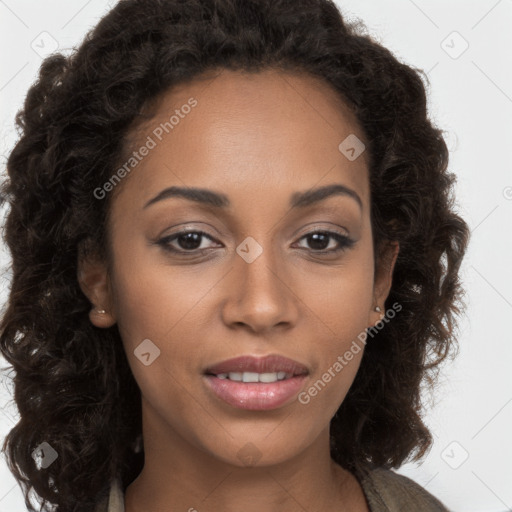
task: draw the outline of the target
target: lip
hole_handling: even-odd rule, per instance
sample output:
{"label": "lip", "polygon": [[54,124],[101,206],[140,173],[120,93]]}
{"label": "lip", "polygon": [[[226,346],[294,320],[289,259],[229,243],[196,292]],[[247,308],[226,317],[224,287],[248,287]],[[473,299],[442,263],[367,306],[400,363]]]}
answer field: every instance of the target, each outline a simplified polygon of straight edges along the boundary
{"label": "lip", "polygon": [[242,356],[224,361],[209,367],[205,370],[205,374],[215,375],[220,373],[241,372],[246,372],[269,373],[282,371],[287,373],[291,373],[295,376],[308,374],[309,372],[307,367],[296,361],[280,355],[269,355],[264,357]]}
{"label": "lip", "polygon": [[[243,356],[227,360],[207,368],[204,376],[208,389],[218,398],[235,408],[249,410],[270,410],[282,407],[293,401],[302,387],[309,373],[308,368],[294,360],[278,355],[271,355],[260,358],[249,356]],[[215,375],[231,372],[250,372],[263,373],[284,372],[292,375],[288,378],[270,383],[248,383],[219,378]]]}

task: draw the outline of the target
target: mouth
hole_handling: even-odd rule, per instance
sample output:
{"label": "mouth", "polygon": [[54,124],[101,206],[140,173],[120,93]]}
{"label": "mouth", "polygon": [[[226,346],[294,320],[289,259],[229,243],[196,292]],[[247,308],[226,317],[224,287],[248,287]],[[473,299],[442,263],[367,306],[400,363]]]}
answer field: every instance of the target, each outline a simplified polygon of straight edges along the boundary
{"label": "mouth", "polygon": [[[299,375],[305,375],[309,373],[308,368],[304,365],[296,361],[286,357],[278,355],[271,355],[263,357],[242,356],[224,361],[209,367],[205,370],[205,374],[219,376],[219,378],[228,378],[231,380],[249,382],[257,382],[254,376],[262,377],[262,382],[272,382]],[[273,379],[269,381],[264,379]]]}
{"label": "mouth", "polygon": [[218,398],[235,408],[254,410],[267,410],[279,408],[291,402],[300,390],[309,372],[307,367],[291,359],[276,355],[271,355],[261,358],[257,358],[250,356],[244,356],[224,361],[206,369],[204,374],[209,390]]}
{"label": "mouth", "polygon": [[251,372],[231,372],[227,373],[211,374],[220,379],[226,379],[239,382],[250,383],[270,383],[288,379],[294,376],[293,374],[284,372],[284,371],[277,372],[267,372],[263,373]]}

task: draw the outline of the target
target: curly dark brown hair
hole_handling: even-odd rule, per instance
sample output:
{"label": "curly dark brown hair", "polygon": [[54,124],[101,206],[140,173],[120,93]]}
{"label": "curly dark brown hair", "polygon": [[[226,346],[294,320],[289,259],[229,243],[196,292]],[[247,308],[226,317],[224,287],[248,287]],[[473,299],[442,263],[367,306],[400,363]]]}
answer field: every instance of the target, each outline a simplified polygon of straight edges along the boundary
{"label": "curly dark brown hair", "polygon": [[[117,326],[102,330],[91,325],[88,315],[91,305],[77,282],[77,260],[84,245],[108,258],[107,217],[112,194],[104,202],[94,198],[93,191],[112,176],[126,145],[127,137],[151,99],[179,83],[188,82],[207,70],[228,69],[255,72],[269,68],[307,73],[325,80],[356,115],[368,142],[372,226],[376,256],[385,241],[399,241],[400,248],[387,305],[399,303],[402,311],[369,340],[355,381],[331,423],[331,457],[344,468],[357,471],[376,466],[395,469],[407,460],[419,460],[431,446],[432,436],[422,420],[421,382],[433,389],[441,361],[457,352],[456,317],[461,314],[463,293],[458,272],[468,241],[468,226],[455,212],[452,190],[455,176],[448,172],[448,150],[442,133],[428,118],[423,73],[400,62],[366,33],[363,23],[347,23],[331,0],[121,0],[68,56],[57,54],[46,58],[16,120],[22,135],[9,156],[2,191],[9,207],[4,236],[12,255],[12,284],[1,326],[0,350],[14,371],[14,398],[21,417],[2,445],[10,468],[23,489],[27,507],[33,512],[28,493],[36,491],[41,509],[53,504],[56,511],[88,512],[107,492],[112,477],[119,476],[124,487],[133,481],[142,469],[144,453],[133,448],[141,433],[141,395],[128,364]],[[31,453],[44,440],[59,453],[51,466],[39,470]]]}

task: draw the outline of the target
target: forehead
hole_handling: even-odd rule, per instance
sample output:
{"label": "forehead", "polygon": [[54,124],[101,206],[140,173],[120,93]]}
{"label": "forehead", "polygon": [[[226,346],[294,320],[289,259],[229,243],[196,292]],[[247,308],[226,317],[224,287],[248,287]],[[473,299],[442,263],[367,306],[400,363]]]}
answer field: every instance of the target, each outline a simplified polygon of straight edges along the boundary
{"label": "forehead", "polygon": [[135,150],[145,145],[151,146],[121,185],[133,199],[147,199],[166,186],[194,186],[226,191],[261,190],[266,198],[282,189],[289,195],[289,189],[300,190],[335,182],[339,182],[356,189],[365,202],[368,198],[367,156],[365,152],[352,162],[339,150],[340,143],[353,136],[363,142],[364,136],[355,116],[331,87],[322,80],[307,74],[268,70],[256,73],[224,70],[206,74],[189,82],[174,87],[151,102],[146,111],[147,119],[138,126],[127,139],[127,157]]}

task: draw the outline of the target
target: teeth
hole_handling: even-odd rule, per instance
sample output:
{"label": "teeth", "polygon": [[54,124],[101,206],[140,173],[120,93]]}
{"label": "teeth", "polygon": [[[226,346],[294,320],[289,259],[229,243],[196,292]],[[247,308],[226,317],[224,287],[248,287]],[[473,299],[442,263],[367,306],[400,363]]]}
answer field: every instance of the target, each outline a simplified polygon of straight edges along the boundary
{"label": "teeth", "polygon": [[261,382],[268,383],[275,382],[280,379],[279,378],[279,373],[284,373],[282,372],[274,373],[276,372],[272,373],[265,373],[259,374],[259,381]]}
{"label": "teeth", "polygon": [[255,383],[259,382],[264,383],[270,383],[290,378],[294,375],[281,371],[279,372],[264,373],[248,372],[235,372],[223,373],[217,374],[217,378],[222,379],[227,379],[240,382],[249,383]]}
{"label": "teeth", "polygon": [[242,375],[242,381],[247,383],[250,382],[258,382],[259,380],[259,375],[258,373],[250,372],[244,372]]}

